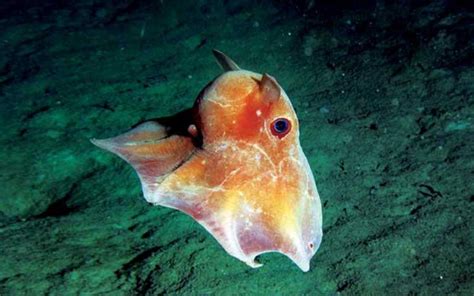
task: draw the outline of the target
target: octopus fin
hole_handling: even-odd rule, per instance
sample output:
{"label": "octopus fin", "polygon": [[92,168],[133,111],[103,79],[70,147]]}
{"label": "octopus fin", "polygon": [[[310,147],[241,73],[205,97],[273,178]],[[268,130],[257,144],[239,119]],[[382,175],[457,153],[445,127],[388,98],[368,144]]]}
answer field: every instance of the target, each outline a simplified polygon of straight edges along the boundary
{"label": "octopus fin", "polygon": [[280,87],[276,81],[273,77],[265,73],[262,77],[261,81],[258,82],[264,98],[265,98],[270,101],[276,101],[280,98],[281,92]]}
{"label": "octopus fin", "polygon": [[220,51],[213,49],[213,53],[218,63],[222,68],[225,71],[235,71],[240,70],[240,67],[231,59],[226,55]]}

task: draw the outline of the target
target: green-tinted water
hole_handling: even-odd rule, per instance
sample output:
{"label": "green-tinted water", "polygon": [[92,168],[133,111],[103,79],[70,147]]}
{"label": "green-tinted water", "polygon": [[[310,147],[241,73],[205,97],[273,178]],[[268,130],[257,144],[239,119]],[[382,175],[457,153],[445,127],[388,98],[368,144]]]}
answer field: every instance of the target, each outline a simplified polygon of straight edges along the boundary
{"label": "green-tinted water", "polygon": [[[171,1],[126,1],[32,2],[7,0],[0,4],[0,257],[0,295],[148,294],[285,295],[382,295],[473,295],[474,289],[472,213],[474,196],[473,176],[474,113],[473,8],[440,1],[389,6],[382,1],[364,1],[359,5],[343,3],[327,4],[309,1],[197,1],[181,4]],[[301,142],[316,179],[323,206],[324,234],[322,245],[311,262],[311,270],[305,274],[285,256],[267,253],[259,258],[265,266],[254,270],[227,254],[206,231],[185,214],[161,207],[151,207],[142,197],[139,181],[132,169],[121,160],[92,146],[88,138],[117,135],[143,119],[170,115],[191,106],[200,90],[220,72],[210,52],[215,47],[231,55],[243,68],[274,75],[292,100],[300,121]]]}

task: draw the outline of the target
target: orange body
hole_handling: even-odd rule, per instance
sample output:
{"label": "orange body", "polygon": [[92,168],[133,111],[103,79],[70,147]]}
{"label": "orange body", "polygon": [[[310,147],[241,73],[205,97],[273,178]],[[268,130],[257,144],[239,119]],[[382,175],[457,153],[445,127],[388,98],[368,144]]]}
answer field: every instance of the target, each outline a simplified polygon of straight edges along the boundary
{"label": "orange body", "polygon": [[267,252],[279,252],[288,256],[304,271],[309,270],[309,262],[319,246],[322,235],[322,218],[320,201],[313,176],[299,142],[299,122],[287,96],[274,79],[269,76],[238,69],[233,69],[221,75],[202,92],[192,112],[188,134],[170,134],[171,129],[156,121],[145,122],[124,135],[104,140],[94,140],[95,144],[117,154],[134,166],[140,176],[145,197],[151,203],[178,209],[190,215],[210,232],[229,254],[255,267],[260,265],[254,261],[257,255]]}

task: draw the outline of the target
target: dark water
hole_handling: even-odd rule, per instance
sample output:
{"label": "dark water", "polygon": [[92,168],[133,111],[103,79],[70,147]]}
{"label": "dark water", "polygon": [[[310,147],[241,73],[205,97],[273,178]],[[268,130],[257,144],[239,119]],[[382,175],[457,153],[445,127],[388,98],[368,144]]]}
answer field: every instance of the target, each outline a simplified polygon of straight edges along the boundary
{"label": "dark water", "polygon": [[[3,1],[0,5],[0,154],[0,295],[74,295],[78,294],[135,295],[179,294],[188,295],[338,295],[470,295],[474,293],[473,271],[474,129],[474,14],[472,5],[454,1],[401,1],[394,5],[384,1],[194,1],[183,4],[176,1]],[[254,270],[227,254],[203,228],[181,212],[152,206],[143,199],[138,177],[124,161],[93,146],[88,139],[115,135],[144,119],[170,115],[191,106],[200,90],[220,72],[210,52],[214,47],[226,52],[244,68],[276,77],[288,94],[299,117],[302,146],[313,170],[323,206],[324,239],[312,262],[310,272],[304,273],[282,254],[264,254],[259,259],[265,266]]]}

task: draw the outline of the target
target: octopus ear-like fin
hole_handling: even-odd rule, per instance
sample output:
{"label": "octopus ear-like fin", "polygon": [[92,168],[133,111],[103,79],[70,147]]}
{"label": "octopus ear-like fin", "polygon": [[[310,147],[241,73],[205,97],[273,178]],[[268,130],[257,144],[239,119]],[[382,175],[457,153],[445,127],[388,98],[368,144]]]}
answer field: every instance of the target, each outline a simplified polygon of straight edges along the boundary
{"label": "octopus ear-like fin", "polygon": [[149,201],[154,200],[154,198],[159,186],[168,175],[174,171],[181,165],[186,162],[195,150],[192,138],[175,134],[169,134],[169,128],[155,121],[146,121],[127,132],[118,136],[106,139],[91,139],[92,143],[101,148],[109,151],[119,156],[131,165],[137,173],[141,181],[144,197]]}
{"label": "octopus ear-like fin", "polygon": [[273,77],[265,73],[264,75],[263,73],[262,79],[258,82],[260,87],[260,89],[264,98],[269,101],[275,101],[279,99],[280,97],[281,92],[280,87],[276,81]]}
{"label": "octopus ear-like fin", "polygon": [[235,71],[240,70],[240,67],[231,59],[226,55],[220,51],[215,49],[213,49],[213,53],[218,63],[222,68],[225,71]]}

